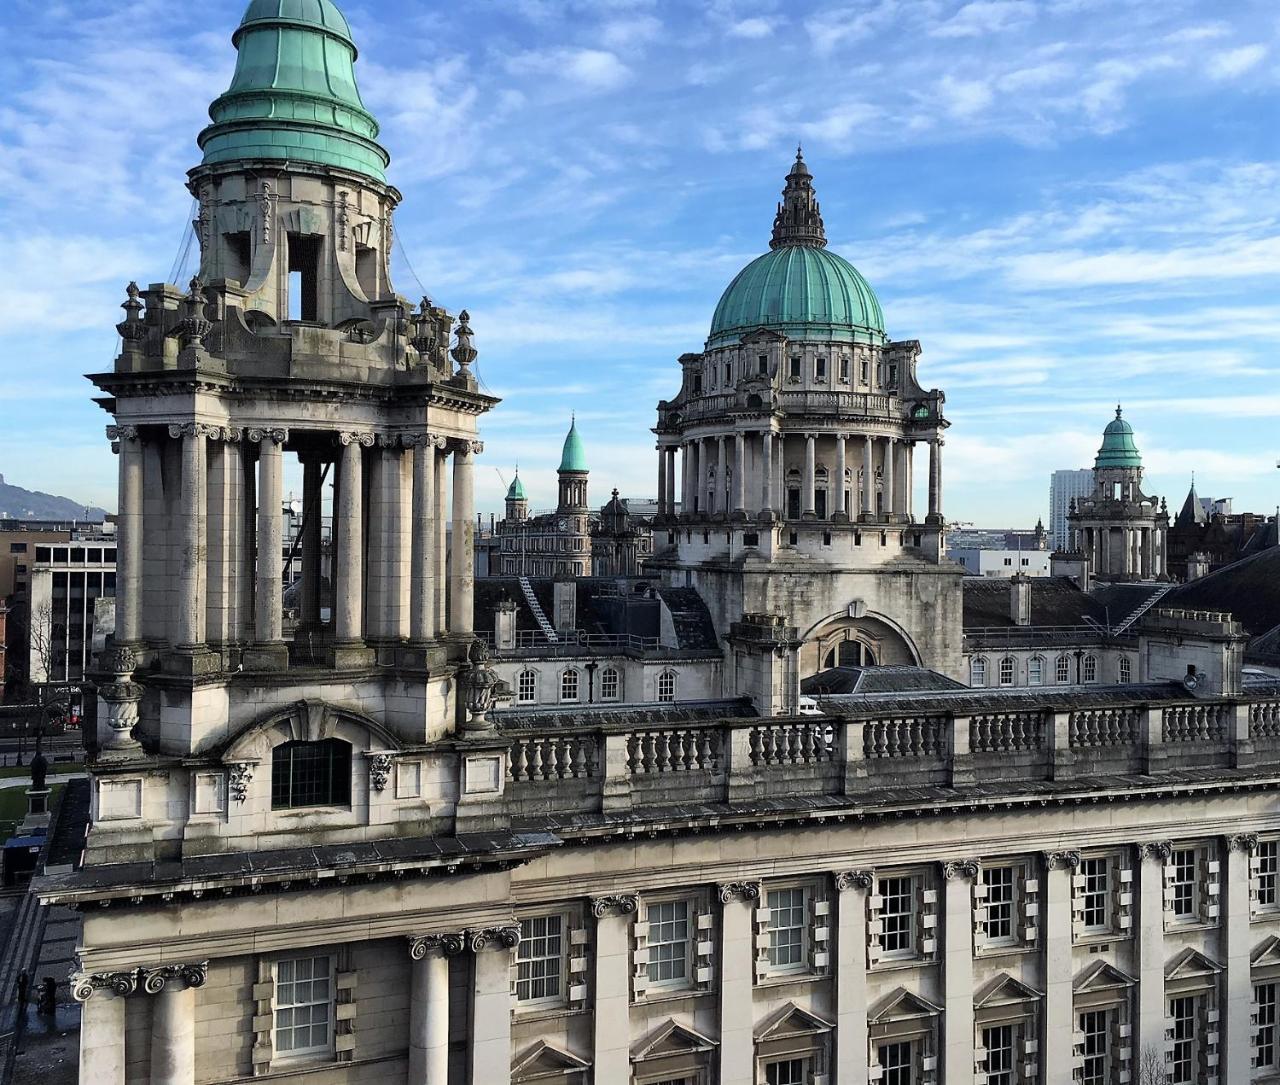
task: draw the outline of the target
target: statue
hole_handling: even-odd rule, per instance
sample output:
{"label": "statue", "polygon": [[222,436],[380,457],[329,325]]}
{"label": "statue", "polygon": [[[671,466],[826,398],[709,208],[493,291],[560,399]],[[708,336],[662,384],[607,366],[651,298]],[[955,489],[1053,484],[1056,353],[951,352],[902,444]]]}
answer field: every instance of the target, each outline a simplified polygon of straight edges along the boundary
{"label": "statue", "polygon": [[48,762],[42,751],[37,751],[30,764],[32,785],[32,790],[40,791],[45,790]]}

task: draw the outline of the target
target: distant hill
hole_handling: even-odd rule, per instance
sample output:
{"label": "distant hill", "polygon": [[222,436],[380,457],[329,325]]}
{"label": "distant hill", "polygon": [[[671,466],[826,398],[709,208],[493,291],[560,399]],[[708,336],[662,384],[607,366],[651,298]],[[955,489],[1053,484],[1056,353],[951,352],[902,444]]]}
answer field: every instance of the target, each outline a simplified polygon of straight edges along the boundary
{"label": "distant hill", "polygon": [[102,508],[87,506],[68,498],[30,490],[10,484],[0,474],[0,518],[26,520],[54,520],[103,521],[107,512]]}

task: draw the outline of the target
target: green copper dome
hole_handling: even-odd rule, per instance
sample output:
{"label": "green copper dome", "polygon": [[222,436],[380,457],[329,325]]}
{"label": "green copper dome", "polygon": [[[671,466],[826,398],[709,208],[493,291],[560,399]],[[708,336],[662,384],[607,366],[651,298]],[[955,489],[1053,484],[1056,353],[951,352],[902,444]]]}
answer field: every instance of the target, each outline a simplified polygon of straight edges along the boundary
{"label": "green copper dome", "polygon": [[378,123],[362,104],[353,69],[357,51],[345,18],[330,0],[252,0],[232,39],[239,55],[230,88],[209,107],[212,122],[198,137],[205,165],[248,159],[267,159],[340,167],[383,181],[390,155],[377,143]]}
{"label": "green copper dome", "polygon": [[1121,406],[1116,407],[1116,417],[1105,427],[1102,444],[1095,459],[1095,468],[1141,468],[1141,461],[1139,451],[1135,444],[1132,426],[1122,418]]}
{"label": "green copper dome", "polygon": [[588,472],[584,448],[576,427],[576,419],[571,422],[571,427],[565,439],[562,454],[562,459],[558,469],[559,472]]}
{"label": "green copper dome", "polygon": [[519,476],[518,471],[508,489],[506,496],[507,500],[527,500],[527,495]]}
{"label": "green copper dome", "polygon": [[882,343],[886,340],[882,310],[871,288],[859,272],[843,258],[827,250],[824,226],[809,170],[798,147],[774,221],[771,251],[750,262],[732,281],[720,299],[713,316],[707,349],[728,345],[755,328],[766,327],[796,339],[841,342]]}

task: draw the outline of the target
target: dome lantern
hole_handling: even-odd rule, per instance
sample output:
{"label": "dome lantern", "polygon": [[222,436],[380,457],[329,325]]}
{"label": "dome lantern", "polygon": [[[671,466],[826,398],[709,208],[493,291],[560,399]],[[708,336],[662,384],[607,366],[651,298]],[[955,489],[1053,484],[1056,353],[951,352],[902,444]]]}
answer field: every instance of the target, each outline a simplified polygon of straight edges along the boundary
{"label": "dome lantern", "polygon": [[1134,440],[1134,432],[1130,423],[1123,419],[1121,406],[1117,404],[1115,417],[1104,429],[1103,440],[1095,460],[1095,469],[1120,468],[1141,468],[1141,457]]}

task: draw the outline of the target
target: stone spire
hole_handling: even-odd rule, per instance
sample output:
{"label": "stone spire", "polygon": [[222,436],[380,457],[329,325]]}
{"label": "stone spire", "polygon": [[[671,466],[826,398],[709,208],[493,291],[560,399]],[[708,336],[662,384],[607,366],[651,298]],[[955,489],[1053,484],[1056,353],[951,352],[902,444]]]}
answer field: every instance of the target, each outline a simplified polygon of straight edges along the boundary
{"label": "stone spire", "polygon": [[803,159],[801,149],[798,145],[796,160],[787,176],[782,199],[776,212],[770,248],[776,249],[786,246],[804,246],[826,247],[824,227],[812,182],[813,178]]}

